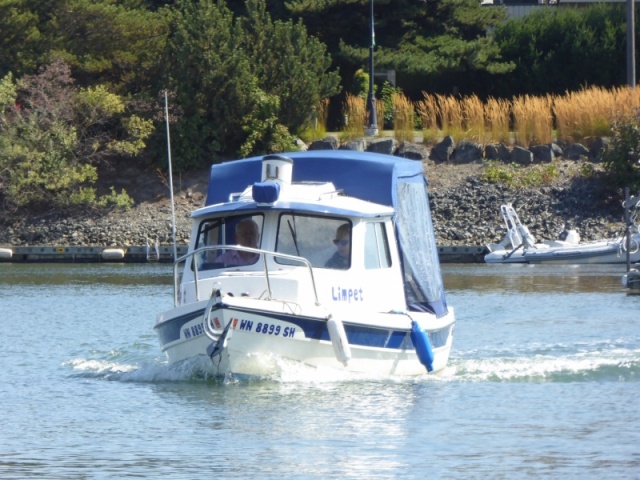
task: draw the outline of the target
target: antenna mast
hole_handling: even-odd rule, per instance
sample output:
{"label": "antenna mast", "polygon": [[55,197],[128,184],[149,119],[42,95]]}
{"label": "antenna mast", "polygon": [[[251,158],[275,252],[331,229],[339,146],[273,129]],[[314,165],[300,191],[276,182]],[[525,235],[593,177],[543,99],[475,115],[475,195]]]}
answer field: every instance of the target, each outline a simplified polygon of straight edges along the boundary
{"label": "antenna mast", "polygon": [[176,230],[174,196],[173,187],[172,171],[171,148],[170,139],[169,120],[168,107],[167,90],[164,91],[165,103],[165,113],[167,136],[168,160],[169,183],[170,195],[172,222],[173,257],[174,261],[177,259]]}

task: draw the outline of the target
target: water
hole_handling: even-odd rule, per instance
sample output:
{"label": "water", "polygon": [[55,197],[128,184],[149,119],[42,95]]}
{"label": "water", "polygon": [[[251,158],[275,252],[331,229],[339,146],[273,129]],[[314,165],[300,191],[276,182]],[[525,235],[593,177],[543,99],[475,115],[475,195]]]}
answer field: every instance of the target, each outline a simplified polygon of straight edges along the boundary
{"label": "water", "polygon": [[232,383],[204,377],[196,365],[175,369],[167,366],[152,330],[156,312],[171,306],[170,266],[155,264],[132,265],[0,264],[0,323],[2,327],[0,382],[0,479],[93,479],[116,478],[327,479],[610,478],[640,478],[640,334],[638,313],[640,297],[627,295],[619,282],[625,266],[573,266],[444,265],[445,284],[458,318],[450,366],[441,376],[402,380],[340,379],[289,364],[277,379]]}

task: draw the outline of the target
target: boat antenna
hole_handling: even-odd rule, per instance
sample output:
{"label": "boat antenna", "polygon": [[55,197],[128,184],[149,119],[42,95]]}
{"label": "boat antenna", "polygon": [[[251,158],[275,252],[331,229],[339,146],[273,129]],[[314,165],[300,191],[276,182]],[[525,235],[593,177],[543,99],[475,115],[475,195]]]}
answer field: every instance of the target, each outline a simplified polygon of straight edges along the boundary
{"label": "boat antenna", "polygon": [[631,232],[630,228],[631,224],[630,219],[630,194],[629,187],[625,187],[624,191],[625,197],[624,205],[625,209],[625,218],[626,230],[624,239],[626,251],[626,262],[627,272],[631,271],[630,262],[630,240]]}
{"label": "boat antenna", "polygon": [[175,211],[173,186],[172,171],[171,149],[170,138],[169,119],[168,108],[167,89],[164,90],[165,109],[165,113],[167,136],[168,160],[169,185],[170,193],[171,210],[172,218],[172,227],[173,253],[174,262],[177,258],[176,231]]}

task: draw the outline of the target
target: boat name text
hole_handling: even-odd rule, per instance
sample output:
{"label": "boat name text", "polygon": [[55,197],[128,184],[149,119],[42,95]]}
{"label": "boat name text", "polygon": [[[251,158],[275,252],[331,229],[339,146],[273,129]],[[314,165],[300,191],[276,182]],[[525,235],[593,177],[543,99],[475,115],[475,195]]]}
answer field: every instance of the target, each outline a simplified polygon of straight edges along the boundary
{"label": "boat name text", "polygon": [[346,302],[350,303],[353,302],[360,302],[364,301],[363,296],[363,292],[362,288],[352,288],[332,287],[332,297],[333,301]]}

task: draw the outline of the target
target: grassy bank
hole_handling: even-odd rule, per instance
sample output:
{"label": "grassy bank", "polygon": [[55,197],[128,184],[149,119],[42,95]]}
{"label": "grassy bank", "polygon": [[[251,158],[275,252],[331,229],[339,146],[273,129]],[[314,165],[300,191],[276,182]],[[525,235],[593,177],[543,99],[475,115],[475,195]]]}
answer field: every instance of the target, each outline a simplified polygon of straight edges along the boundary
{"label": "grassy bank", "polygon": [[[456,141],[467,140],[485,144],[498,142],[526,147],[533,145],[562,141],[567,143],[588,142],[591,137],[611,136],[614,122],[628,119],[636,115],[640,102],[640,90],[625,86],[608,90],[598,87],[586,88],[576,92],[568,92],[563,95],[519,96],[509,100],[490,98],[484,102],[476,96],[461,97],[429,94],[424,91],[422,100],[412,101],[399,92],[392,95],[391,102],[377,101],[377,119],[380,132],[391,129],[395,138],[400,141],[421,139],[422,143],[433,144],[446,136],[452,136]],[[349,95],[342,107],[344,124],[339,134],[342,141],[363,136],[367,123],[366,98]],[[319,138],[325,135],[328,104],[324,103],[320,108],[320,113],[316,127],[308,132],[310,137]],[[392,125],[385,125],[385,118],[392,118]]]}

